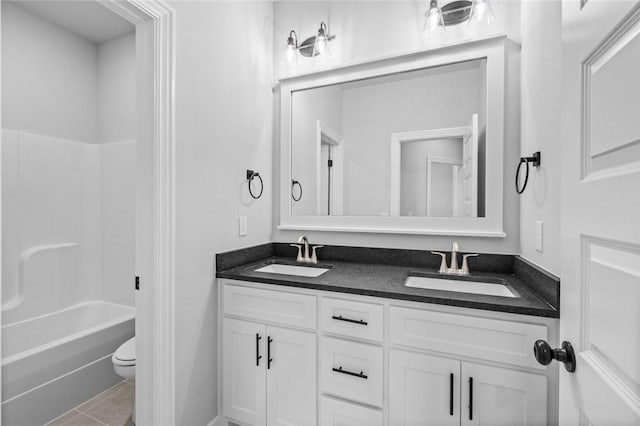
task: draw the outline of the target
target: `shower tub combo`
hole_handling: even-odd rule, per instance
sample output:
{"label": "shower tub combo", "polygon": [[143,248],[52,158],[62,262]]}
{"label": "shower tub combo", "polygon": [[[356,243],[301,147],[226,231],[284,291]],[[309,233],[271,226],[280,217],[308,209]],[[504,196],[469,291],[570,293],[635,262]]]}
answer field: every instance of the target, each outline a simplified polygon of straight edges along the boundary
{"label": "shower tub combo", "polygon": [[60,311],[2,326],[3,349],[2,368],[2,423],[9,425],[41,425],[83,402],[88,398],[117,383],[121,379],[114,374],[111,355],[121,343],[134,335],[134,308],[128,306],[99,301],[82,302]]}

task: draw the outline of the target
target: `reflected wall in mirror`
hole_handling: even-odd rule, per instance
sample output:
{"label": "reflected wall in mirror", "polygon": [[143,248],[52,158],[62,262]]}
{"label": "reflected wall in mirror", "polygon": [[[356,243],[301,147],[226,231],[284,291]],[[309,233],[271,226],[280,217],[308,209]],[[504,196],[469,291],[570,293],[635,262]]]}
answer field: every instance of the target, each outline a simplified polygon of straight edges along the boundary
{"label": "reflected wall in mirror", "polygon": [[296,91],[291,93],[291,215],[459,217],[485,217],[485,123],[487,99],[487,59],[478,59]]}

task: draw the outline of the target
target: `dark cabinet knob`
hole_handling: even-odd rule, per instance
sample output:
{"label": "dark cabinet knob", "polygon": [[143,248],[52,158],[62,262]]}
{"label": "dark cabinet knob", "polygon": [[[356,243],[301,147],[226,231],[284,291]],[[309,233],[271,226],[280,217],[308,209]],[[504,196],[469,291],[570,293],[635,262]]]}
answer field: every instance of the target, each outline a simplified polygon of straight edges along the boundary
{"label": "dark cabinet knob", "polygon": [[534,345],[534,356],[539,363],[543,365],[548,365],[554,359],[560,362],[564,363],[565,369],[569,372],[575,372],[576,366],[576,362],[575,353],[570,342],[563,340],[561,348],[553,348],[544,340],[537,340]]}

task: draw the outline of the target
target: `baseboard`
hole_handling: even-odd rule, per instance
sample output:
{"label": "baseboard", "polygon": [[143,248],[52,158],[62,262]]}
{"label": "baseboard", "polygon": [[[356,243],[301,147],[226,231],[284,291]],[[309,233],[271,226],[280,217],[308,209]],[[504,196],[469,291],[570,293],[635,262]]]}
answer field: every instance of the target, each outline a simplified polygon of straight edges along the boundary
{"label": "baseboard", "polygon": [[212,421],[207,424],[207,426],[219,426],[219,416],[216,416]]}

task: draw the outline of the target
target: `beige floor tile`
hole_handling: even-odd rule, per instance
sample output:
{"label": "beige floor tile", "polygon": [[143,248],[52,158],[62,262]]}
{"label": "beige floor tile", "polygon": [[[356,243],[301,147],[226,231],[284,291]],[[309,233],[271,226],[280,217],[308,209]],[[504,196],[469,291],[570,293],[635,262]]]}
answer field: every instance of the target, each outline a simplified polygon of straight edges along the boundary
{"label": "beige floor tile", "polygon": [[94,406],[98,404],[107,398],[112,394],[130,385],[123,381],[119,383],[99,394],[89,400],[78,406],[75,409],[81,412],[85,413]]}
{"label": "beige floor tile", "polygon": [[131,415],[133,396],[134,398],[134,387],[126,384],[107,395],[98,402],[85,411],[84,413],[110,426],[121,426],[126,424]]}
{"label": "beige floor tile", "polygon": [[57,419],[49,423],[45,426],[105,426],[104,424],[84,414],[74,410],[73,410],[68,413]]}

